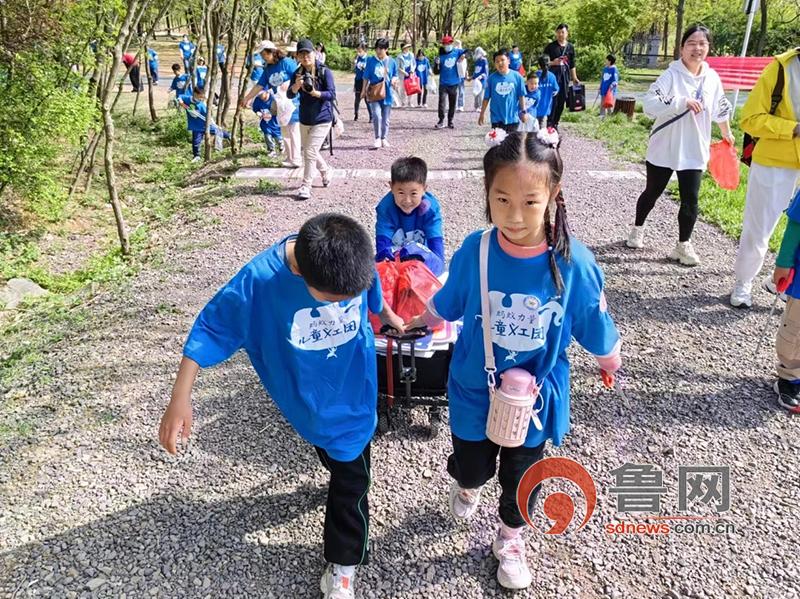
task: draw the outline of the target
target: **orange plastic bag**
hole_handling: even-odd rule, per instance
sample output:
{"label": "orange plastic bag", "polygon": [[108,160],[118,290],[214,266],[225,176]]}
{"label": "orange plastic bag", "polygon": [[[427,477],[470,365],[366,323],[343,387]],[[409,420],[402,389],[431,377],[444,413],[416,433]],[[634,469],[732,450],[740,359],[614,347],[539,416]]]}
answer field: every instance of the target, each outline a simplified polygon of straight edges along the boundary
{"label": "orange plastic bag", "polygon": [[[396,291],[399,274],[399,266],[402,264],[397,260],[393,261],[385,260],[376,264],[376,268],[381,284],[383,301],[393,308],[395,304]],[[379,332],[382,326],[379,316],[370,312],[369,317],[374,332]]]}
{"label": "orange plastic bag", "polygon": [[602,101],[602,108],[613,108],[615,100],[613,91],[610,86],[607,91],[604,95]]}
{"label": "orange plastic bag", "polygon": [[711,144],[710,149],[709,171],[712,177],[722,189],[731,190],[738,189],[740,178],[739,163],[736,149],[726,141],[722,140]]}

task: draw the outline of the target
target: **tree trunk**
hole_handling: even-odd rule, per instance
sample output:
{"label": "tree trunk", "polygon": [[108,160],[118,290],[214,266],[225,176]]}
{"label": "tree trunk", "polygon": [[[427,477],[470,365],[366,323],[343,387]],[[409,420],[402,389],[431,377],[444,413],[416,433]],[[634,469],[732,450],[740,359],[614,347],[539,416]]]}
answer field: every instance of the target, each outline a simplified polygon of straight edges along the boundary
{"label": "tree trunk", "polygon": [[225,66],[222,72],[222,89],[220,101],[221,107],[221,111],[218,115],[218,122],[224,125],[227,121],[227,117],[230,106],[231,90],[231,79],[238,55],[238,47],[239,39],[235,32],[238,24],[240,0],[234,0],[231,16],[230,26],[228,30],[227,41],[227,53]]}
{"label": "tree trunk", "polygon": [[767,0],[761,0],[760,5],[760,29],[759,36],[755,51],[755,56],[760,56],[763,54],[767,39],[768,33],[768,11]]}
{"label": "tree trunk", "polygon": [[[230,134],[231,132],[231,149],[233,156],[237,153],[236,135],[237,127],[240,131],[242,128],[241,105],[246,93],[246,83],[250,75],[253,65],[252,60],[248,66],[246,59],[242,64],[240,72],[238,86],[237,103]],[[254,49],[255,39],[256,27],[250,27],[247,42],[245,56],[251,56]],[[242,145],[243,135],[240,135],[239,150]]]}
{"label": "tree trunk", "polygon": [[[207,97],[207,109],[204,138],[205,145],[204,152],[204,158],[206,161],[210,160],[213,145],[211,139],[211,129],[213,110],[214,92],[214,88],[216,81],[216,74],[218,67],[217,61],[212,58],[209,76],[206,83]],[[204,22],[204,27],[206,34],[206,42],[210,50],[213,46],[213,40],[218,39],[219,15],[215,14],[216,6],[214,0],[210,0],[207,6]]]}
{"label": "tree trunk", "polygon": [[683,24],[684,16],[685,0],[678,0],[676,7],[676,18],[675,41],[673,52],[673,58],[676,60],[680,58],[681,40],[683,33]]}
{"label": "tree trunk", "polygon": [[664,23],[662,42],[662,54],[666,55],[668,50],[669,28],[670,20],[668,11],[665,16]]}

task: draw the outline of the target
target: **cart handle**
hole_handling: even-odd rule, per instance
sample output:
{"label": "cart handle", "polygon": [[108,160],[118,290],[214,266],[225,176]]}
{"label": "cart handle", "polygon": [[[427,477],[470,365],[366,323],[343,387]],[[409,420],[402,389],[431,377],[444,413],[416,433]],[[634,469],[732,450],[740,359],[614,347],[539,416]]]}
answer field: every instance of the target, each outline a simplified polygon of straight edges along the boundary
{"label": "cart handle", "polygon": [[390,339],[393,339],[399,341],[410,341],[420,339],[428,335],[430,332],[426,326],[409,330],[402,334],[398,334],[396,329],[393,328],[389,325],[384,325],[380,330],[380,334]]}

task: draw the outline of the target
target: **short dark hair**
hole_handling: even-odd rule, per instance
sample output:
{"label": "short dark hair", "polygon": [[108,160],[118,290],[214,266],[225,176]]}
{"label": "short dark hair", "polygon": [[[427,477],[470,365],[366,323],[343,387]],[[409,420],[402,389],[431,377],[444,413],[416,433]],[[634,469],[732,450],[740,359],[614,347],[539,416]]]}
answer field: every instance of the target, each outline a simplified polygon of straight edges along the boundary
{"label": "short dark hair", "polygon": [[519,48],[519,45],[515,43],[515,44],[512,45],[512,49],[515,48]]}
{"label": "short dark hair", "polygon": [[181,69],[181,65],[178,63],[174,63],[171,68],[174,71],[179,70]]}
{"label": "short dark hair", "polygon": [[493,55],[493,62],[497,57],[502,56],[508,57],[509,53],[507,49],[505,48],[500,48],[500,49],[494,52]]}
{"label": "short dark hair", "polygon": [[382,38],[378,38],[375,42],[375,49],[381,49],[388,50],[389,46],[389,42],[387,38],[386,38],[380,37]]}
{"label": "short dark hair", "polygon": [[427,181],[427,165],[424,160],[418,157],[405,157],[396,160],[391,167],[391,184],[397,183],[416,182],[425,185]]}
{"label": "short dark hair", "polygon": [[682,37],[681,42],[681,47],[683,47],[690,36],[698,32],[703,33],[710,46],[712,43],[712,35],[709,29],[705,26],[701,24],[695,24],[687,28]]}
{"label": "short dark hair", "polygon": [[606,58],[612,66],[613,65],[616,63],[616,57],[612,54],[608,54]]}
{"label": "short dark hair", "polygon": [[534,79],[538,81],[538,77],[537,73],[533,70],[527,71],[527,75],[526,79],[529,80]]}
{"label": "short dark hair", "polygon": [[357,50],[362,50],[366,51],[366,44],[362,43],[359,43],[357,47]]}
{"label": "short dark hair", "polygon": [[557,31],[558,31],[562,29],[567,29],[565,30],[569,31],[569,26],[565,23],[559,23],[555,29]]}
{"label": "short dark hair", "polygon": [[374,249],[369,235],[362,225],[350,217],[336,213],[322,213],[311,218],[304,223],[300,230],[295,243],[295,255],[300,273],[306,284],[321,292],[355,297],[371,286],[375,276]]}

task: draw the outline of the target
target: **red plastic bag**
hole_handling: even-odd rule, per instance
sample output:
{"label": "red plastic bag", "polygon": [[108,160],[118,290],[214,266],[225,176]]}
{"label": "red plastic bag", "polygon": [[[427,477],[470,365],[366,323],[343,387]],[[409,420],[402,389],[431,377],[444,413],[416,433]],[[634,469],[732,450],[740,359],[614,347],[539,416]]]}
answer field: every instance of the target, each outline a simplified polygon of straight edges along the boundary
{"label": "red plastic bag", "polygon": [[710,144],[710,150],[709,171],[712,177],[722,189],[730,190],[734,190],[738,188],[740,179],[739,164],[737,153],[735,148],[731,144],[724,140]]}
{"label": "red plastic bag", "polygon": [[421,89],[419,77],[413,74],[405,78],[404,83],[405,91],[408,96],[414,95],[419,93]]}
{"label": "red plastic bag", "polygon": [[410,260],[402,263],[395,291],[395,304],[393,308],[396,314],[406,322],[425,312],[428,300],[443,286],[437,278],[423,262],[416,260]]}
{"label": "red plastic bag", "polygon": [[519,69],[518,73],[519,72],[522,77],[526,77],[526,71],[523,65],[520,65]]}
{"label": "red plastic bag", "polygon": [[604,95],[602,101],[602,108],[614,108],[615,98],[612,90],[610,86],[607,91]]}
{"label": "red plastic bag", "polygon": [[[376,267],[381,282],[383,299],[404,321],[409,321],[414,317],[424,312],[428,301],[442,286],[439,280],[422,261],[416,260],[401,261],[397,256],[393,262],[388,260],[378,263]],[[383,325],[377,315],[370,314],[370,321],[374,332],[378,333]]]}

